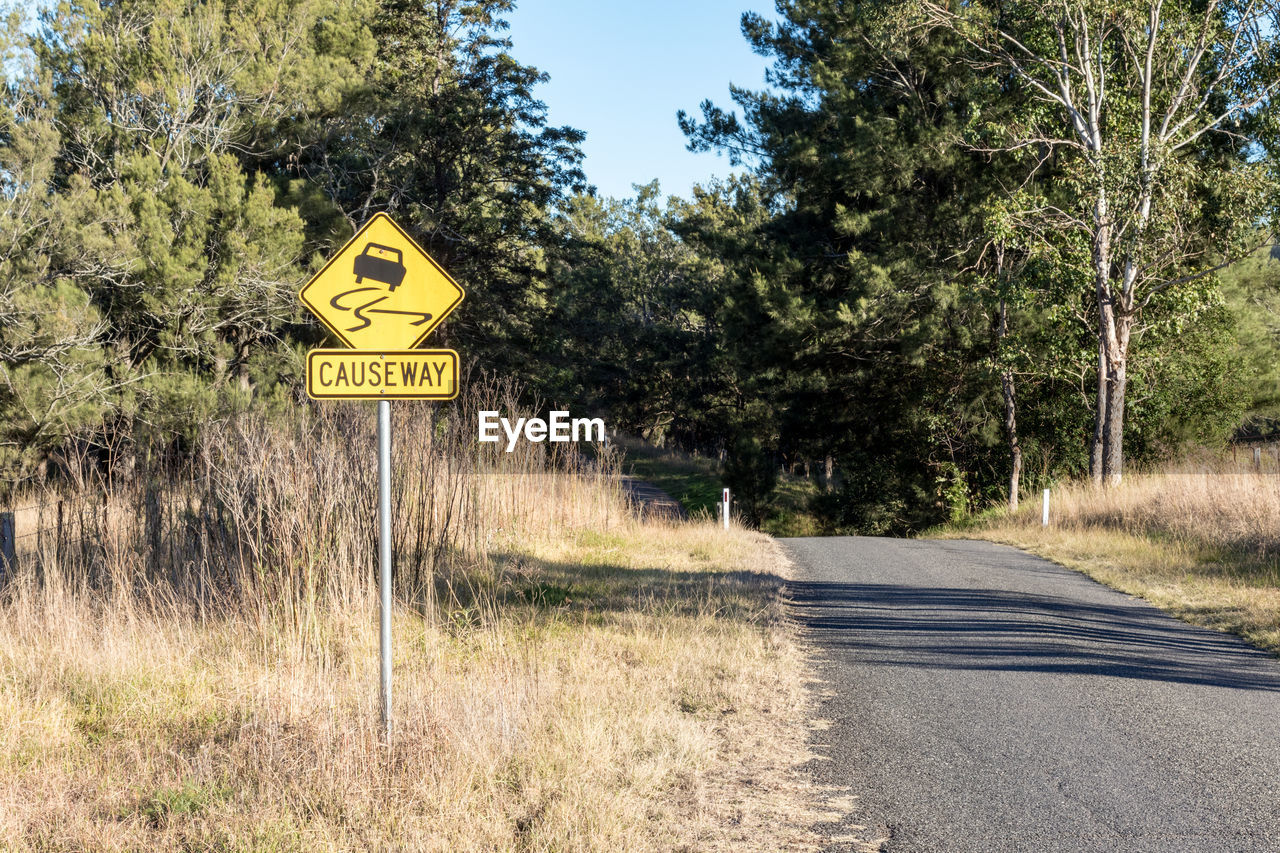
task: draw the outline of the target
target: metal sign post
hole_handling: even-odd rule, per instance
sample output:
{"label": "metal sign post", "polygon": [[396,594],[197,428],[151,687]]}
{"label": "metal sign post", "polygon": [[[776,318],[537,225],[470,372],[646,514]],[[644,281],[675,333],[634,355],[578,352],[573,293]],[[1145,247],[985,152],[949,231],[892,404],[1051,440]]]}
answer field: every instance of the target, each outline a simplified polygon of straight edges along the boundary
{"label": "metal sign post", "polygon": [[378,441],[380,693],[383,734],[388,747],[391,743],[392,720],[391,699],[392,657],[391,620],[392,597],[391,444],[390,399],[449,400],[458,396],[458,354],[450,350],[419,350],[420,345],[466,296],[462,288],[386,214],[372,216],[299,292],[300,301],[349,349],[315,349],[308,353],[306,387],[312,399],[377,399]]}
{"label": "metal sign post", "polygon": [[378,403],[379,489],[379,556],[380,578],[380,642],[382,719],[385,741],[390,746],[392,725],[391,698],[392,655],[391,648],[392,565],[391,504],[391,437],[390,402],[381,399]]}

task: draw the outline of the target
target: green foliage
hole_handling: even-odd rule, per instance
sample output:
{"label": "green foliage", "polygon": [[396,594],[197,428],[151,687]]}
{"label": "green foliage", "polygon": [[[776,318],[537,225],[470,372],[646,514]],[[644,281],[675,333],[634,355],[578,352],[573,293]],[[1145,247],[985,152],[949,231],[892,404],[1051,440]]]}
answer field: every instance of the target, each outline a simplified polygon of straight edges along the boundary
{"label": "green foliage", "polygon": [[1269,247],[1223,271],[1221,275],[1224,303],[1232,318],[1235,328],[1234,338],[1239,358],[1242,363],[1238,398],[1244,401],[1252,420],[1274,421],[1280,418],[1280,262]]}
{"label": "green foliage", "polygon": [[107,385],[105,356],[101,348],[81,343],[91,341],[101,319],[85,292],[65,280],[49,286],[11,280],[5,312],[9,320],[0,337],[6,352],[5,362],[0,368],[0,420],[1,424],[0,470],[13,473],[30,470],[67,435],[81,433],[99,423],[109,407],[103,390]]}
{"label": "green foliage", "polygon": [[[1009,479],[1000,377],[1012,377],[1028,477],[1043,479],[1087,470],[1097,383],[1096,295],[1090,234],[1071,225],[1088,217],[1094,175],[1051,145],[1061,115],[1017,80],[983,71],[979,40],[990,27],[1025,20],[1033,51],[1057,21],[1024,4],[967,4],[950,27],[922,28],[917,3],[846,5],[825,0],[798,0],[779,6],[780,21],[744,15],[743,31],[756,51],[775,57],[771,92],[732,91],[741,114],[704,103],[701,120],[680,116],[693,150],[719,150],[754,166],[767,220],[748,224],[725,217],[680,230],[703,254],[731,244],[720,313],[749,431],[786,456],[838,458],[841,485],[815,502],[834,528],[873,532],[917,530],[1001,497]],[[1235,374],[1229,323],[1218,310],[1213,277],[1178,278],[1239,245],[1267,191],[1261,167],[1241,160],[1241,142],[1208,135],[1194,157],[1161,155],[1155,215],[1116,240],[1146,275],[1131,371],[1130,444],[1140,459],[1175,451],[1190,441],[1218,441],[1240,410],[1229,398]],[[1109,95],[1109,150],[1100,154],[1113,211],[1137,205],[1143,193],[1132,172],[1132,90]],[[1023,144],[1025,135],[1043,127],[1046,145]]]}
{"label": "green foliage", "polygon": [[959,522],[969,514],[971,507],[971,499],[966,474],[955,464],[941,466],[941,471],[935,479],[939,501],[943,508],[949,523]]}
{"label": "green foliage", "polygon": [[659,449],[648,443],[621,438],[617,441],[624,453],[624,468],[626,472],[664,490],[679,502],[691,516],[705,515],[713,517],[722,496],[723,481],[718,463],[713,459],[666,449]]}
{"label": "green foliage", "polygon": [[187,817],[199,815],[232,799],[236,793],[230,786],[218,784],[203,785],[187,780],[179,787],[161,788],[140,799],[137,810],[148,822],[157,827],[165,827],[171,822]]}
{"label": "green foliage", "polygon": [[[1144,333],[1184,332],[1218,304],[1214,270],[1254,248],[1259,224],[1274,216],[1280,191],[1275,169],[1256,155],[1273,139],[1274,120],[1265,117],[1278,80],[1274,58],[1280,45],[1276,24],[1280,4],[1269,2],[1186,4],[1102,1],[1082,3],[1065,15],[1046,15],[1038,5],[994,0],[952,6],[921,0],[913,6],[923,30],[959,39],[966,49],[961,61],[981,79],[1014,95],[997,117],[974,110],[964,138],[1006,163],[1023,163],[1024,176],[1001,201],[1003,212],[1033,257],[1059,258],[1061,267],[1091,270],[1078,294],[1057,296],[1066,305],[1081,301],[1092,316],[1102,367],[1099,383],[1095,478],[1118,484],[1123,468],[1126,417],[1136,408],[1125,405],[1129,358],[1138,358]],[[1166,396],[1148,383],[1146,392]]]}
{"label": "green foliage", "polygon": [[984,413],[990,393],[972,368],[987,358],[990,321],[969,295],[951,263],[957,242],[978,231],[985,188],[1000,177],[983,158],[956,145],[974,91],[973,77],[955,62],[955,40],[915,44],[897,39],[880,10],[821,2],[799,2],[783,7],[783,20],[775,24],[749,14],[743,29],[756,50],[775,56],[774,92],[733,91],[744,118],[704,103],[701,122],[681,116],[694,149],[725,149],[734,157],[755,159],[769,219],[690,232],[704,246],[735,244],[737,263],[725,302],[726,323],[751,349],[737,357],[744,390],[762,411],[749,426],[786,456],[838,458],[843,484],[838,493],[818,500],[833,525],[873,532],[904,530],[946,510],[931,498],[935,480],[949,466],[972,466],[993,441]]}
{"label": "green foliage", "polygon": [[723,467],[724,484],[729,488],[738,513],[753,526],[759,526],[768,511],[770,499],[778,481],[778,466],[773,454],[764,448],[758,438],[751,436],[740,436],[728,447]]}
{"label": "green foliage", "polygon": [[[901,534],[959,517],[1003,497],[1010,468],[1003,381],[1013,387],[1028,484],[1087,470],[1098,375],[1097,236],[1086,225],[1099,189],[1123,213],[1155,200],[1141,227],[1116,230],[1112,277],[1137,264],[1126,444],[1143,461],[1225,438],[1246,411],[1280,414],[1273,262],[1260,256],[1216,276],[1206,273],[1257,236],[1276,183],[1266,153],[1280,138],[1275,117],[1243,111],[1232,134],[1206,133],[1181,148],[1155,146],[1146,171],[1133,167],[1142,143],[1122,34],[1141,31],[1140,3],[1085,4],[1084,13],[1111,14],[1099,61],[1110,63],[1106,142],[1087,156],[1056,142],[1065,116],[1024,78],[981,67],[993,26],[1015,27],[1033,52],[1052,48],[1060,22],[1028,3],[968,2],[956,14],[923,0],[869,4],[787,0],[775,21],[748,13],[742,30],[754,49],[773,58],[769,91],[732,90],[735,112],[704,103],[701,118],[679,117],[693,150],[722,150],[752,173],[696,188],[688,199],[663,198],[655,181],[626,199],[600,199],[586,188],[578,130],[551,126],[536,90],[546,76],[515,59],[504,19],[511,0],[122,0],[113,3],[65,2],[45,12],[35,30],[14,19],[0,39],[11,77],[0,91],[0,477],[26,477],[59,452],[126,468],[139,452],[184,452],[207,423],[250,406],[284,417],[300,404],[304,350],[324,335],[297,307],[296,287],[373,212],[388,211],[469,291],[469,303],[433,339],[544,396],[596,415],[657,445],[703,451],[702,465],[672,473],[672,491],[695,508],[717,500],[722,476],[751,522],[784,530],[809,501],[826,529]],[[1165,6],[1171,49],[1157,57],[1171,68],[1200,11]],[[779,470],[816,469],[830,456],[837,475],[821,489]],[[1241,77],[1219,90],[1225,105],[1258,81]]]}
{"label": "green foliage", "polygon": [[467,290],[469,303],[485,309],[459,312],[434,337],[441,345],[455,345],[493,371],[537,383],[540,378],[529,358],[547,329],[547,249],[556,247],[561,235],[553,214],[571,193],[585,189],[579,146],[585,135],[571,128],[547,126],[545,105],[533,93],[546,75],[514,60],[502,15],[512,8],[511,0],[382,0],[368,18],[373,51],[360,62],[353,78],[364,82],[349,88],[331,113],[318,117],[308,130],[297,169],[320,185],[354,227],[379,211],[389,213]]}
{"label": "green foliage", "polygon": [[1139,463],[1152,463],[1171,457],[1188,446],[1220,447],[1240,425],[1251,402],[1244,392],[1244,363],[1235,340],[1236,320],[1221,302],[1200,312],[1175,331],[1150,330],[1143,339],[1132,370],[1129,405],[1132,418],[1126,439],[1132,458]]}
{"label": "green foliage", "polygon": [[33,37],[14,19],[5,37],[13,44],[25,43],[24,64],[0,96],[0,174],[9,178],[0,197],[0,263],[7,271],[0,310],[4,386],[0,391],[4,477],[22,476],[58,448],[102,448],[110,461],[128,462],[138,441],[182,445],[215,415],[247,404],[253,395],[249,364],[260,349],[280,339],[297,315],[294,292],[303,275],[304,221],[278,194],[274,177],[261,169],[271,154],[264,141],[316,105],[353,69],[350,58],[334,48],[329,27],[350,17],[348,4],[317,2],[194,4],[172,0],[128,0],[110,4],[63,3],[45,12]]}
{"label": "green foliage", "polygon": [[[635,199],[617,200],[578,196],[567,207],[562,224],[567,234],[563,246],[553,257],[549,320],[543,344],[551,374],[543,386],[550,395],[608,413],[613,424],[660,444],[670,442],[719,451],[723,438],[744,415],[735,409],[740,396],[730,384],[742,377],[735,364],[744,354],[742,348],[726,338],[735,333],[724,325],[727,273],[720,257],[699,249],[677,231],[699,215],[721,215],[720,196],[707,191],[690,203],[671,198],[663,208],[656,182],[637,188]],[[749,191],[741,190],[745,206],[756,202]]]}
{"label": "green foliage", "polygon": [[545,109],[532,93],[544,75],[511,59],[501,33],[506,0],[475,3],[354,0],[232,0],[224,3],[130,0],[103,4],[68,0],[42,13],[36,29],[14,16],[2,37],[12,78],[0,93],[0,456],[0,478],[22,478],[58,451],[127,469],[143,447],[182,451],[210,420],[252,405],[276,412],[299,402],[301,350],[322,337],[297,306],[296,290],[322,257],[378,209],[393,212],[489,308],[453,334],[494,369],[528,374],[527,354],[546,314],[544,249],[559,242],[550,211],[580,179],[577,131],[545,127]]}

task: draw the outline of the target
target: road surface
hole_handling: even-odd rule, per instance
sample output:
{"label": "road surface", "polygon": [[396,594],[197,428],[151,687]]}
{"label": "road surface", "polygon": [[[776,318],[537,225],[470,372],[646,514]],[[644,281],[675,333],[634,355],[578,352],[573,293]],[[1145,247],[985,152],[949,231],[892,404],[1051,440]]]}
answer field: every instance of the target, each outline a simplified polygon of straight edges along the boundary
{"label": "road surface", "polygon": [[628,475],[622,475],[622,486],[629,500],[642,518],[680,520],[688,518],[684,508],[675,498],[655,485]]}
{"label": "road surface", "polygon": [[[1280,851],[1280,662],[1224,634],[1186,625],[1137,600],[1094,583],[1083,576],[1014,549],[981,542],[828,538],[782,540],[796,565],[792,610],[815,647],[827,696],[818,713],[831,727],[815,735],[819,759],[810,766],[817,780],[847,790],[858,798],[844,823],[822,827],[831,837],[888,837],[883,850],[916,853],[1018,853]],[[828,850],[862,850],[851,840],[836,840]]]}

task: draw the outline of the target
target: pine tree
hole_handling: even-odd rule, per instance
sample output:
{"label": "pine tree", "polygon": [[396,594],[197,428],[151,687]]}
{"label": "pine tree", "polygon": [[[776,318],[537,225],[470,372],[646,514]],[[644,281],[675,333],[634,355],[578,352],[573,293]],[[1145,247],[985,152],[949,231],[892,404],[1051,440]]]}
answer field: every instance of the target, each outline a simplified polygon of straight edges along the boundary
{"label": "pine tree", "polygon": [[[325,100],[324,88],[351,73],[350,57],[334,47],[330,27],[351,21],[348,3],[252,1],[210,4],[161,0],[125,0],[109,3],[64,4],[41,15],[41,28],[29,37],[11,20],[8,37],[22,48],[23,69],[7,87],[4,169],[23,178],[11,188],[10,199],[31,225],[2,248],[9,263],[26,271],[9,282],[13,311],[4,358],[10,379],[9,397],[27,416],[14,420],[20,469],[68,439],[105,449],[114,462],[127,465],[137,441],[148,433],[161,442],[181,441],[218,412],[251,397],[251,359],[278,342],[297,312],[293,293],[303,272],[304,222],[278,197],[277,184],[260,167],[273,161],[274,129],[292,125]],[[41,414],[21,402],[46,393],[67,401],[67,418]],[[62,325],[24,321],[23,307],[52,301]],[[60,339],[40,353],[18,341]],[[68,396],[43,390],[52,383],[74,390]],[[69,366],[59,353],[76,353]]]}
{"label": "pine tree", "polygon": [[547,126],[545,106],[534,94],[546,75],[513,59],[503,14],[512,9],[510,0],[384,0],[372,17],[373,55],[361,71],[368,85],[348,94],[332,116],[318,126],[301,164],[302,172],[319,182],[355,227],[380,210],[394,217],[470,294],[471,305],[484,305],[483,310],[460,311],[434,339],[460,347],[490,370],[530,378],[533,371],[528,359],[546,314],[546,249],[559,239],[553,214],[572,191],[584,189],[579,130]]}
{"label": "pine tree", "polygon": [[756,15],[744,15],[744,31],[756,51],[775,57],[770,92],[732,91],[743,117],[705,102],[701,121],[681,116],[693,148],[727,150],[733,159],[754,163],[762,185],[781,212],[763,226],[749,286],[737,301],[762,362],[752,372],[767,375],[771,365],[775,406],[780,412],[778,446],[803,444],[808,454],[840,458],[847,488],[833,511],[847,523],[870,531],[903,530],[946,513],[939,481],[965,474],[990,443],[977,400],[993,392],[971,380],[973,362],[985,356],[986,334],[970,315],[954,258],[981,227],[978,211],[989,176],[982,158],[957,146],[973,91],[972,77],[952,61],[957,43],[943,39],[926,45],[901,43],[875,4],[851,7],[823,0],[799,0],[779,5],[784,18],[775,25]]}

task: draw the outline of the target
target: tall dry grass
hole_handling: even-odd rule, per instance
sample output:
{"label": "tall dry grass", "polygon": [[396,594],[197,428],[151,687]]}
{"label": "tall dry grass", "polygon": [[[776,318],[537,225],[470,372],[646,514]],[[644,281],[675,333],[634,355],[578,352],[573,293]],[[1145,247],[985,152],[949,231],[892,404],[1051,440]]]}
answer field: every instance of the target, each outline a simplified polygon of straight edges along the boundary
{"label": "tall dry grass", "polygon": [[478,408],[504,408],[489,394],[448,407],[395,406],[396,593],[393,744],[382,746],[378,713],[374,416],[370,406],[317,406],[286,427],[246,417],[209,430],[189,471],[148,471],[102,495],[87,481],[81,494],[44,495],[46,504],[62,500],[62,531],[31,536],[32,518],[18,519],[24,550],[0,601],[0,850],[587,850],[805,849],[814,812],[797,765],[806,758],[804,664],[780,614],[783,558],[767,537],[713,526],[642,523],[626,504],[612,459],[591,462],[545,445],[524,445],[513,455],[475,444],[470,420]]}
{"label": "tall dry grass", "polygon": [[[68,584],[77,592],[124,601],[161,598],[173,606],[257,607],[284,599],[352,601],[368,592],[369,557],[377,547],[377,441],[371,405],[328,403],[302,408],[293,423],[283,424],[249,414],[209,426],[191,458],[179,467],[163,464],[143,465],[126,480],[97,478],[92,461],[78,460],[59,484],[18,497],[15,503],[29,505],[15,519],[20,548],[18,571],[7,578],[10,596],[25,583]],[[397,593],[402,599],[428,602],[441,587],[455,605],[481,591],[463,587],[485,582],[491,546],[518,529],[523,537],[616,524],[629,513],[617,475],[617,459],[606,452],[586,457],[560,444],[520,443],[512,453],[476,441],[475,411],[486,406],[519,412],[516,389],[496,383],[474,383],[463,398],[448,406],[404,402],[393,407],[392,494]]]}
{"label": "tall dry grass", "polygon": [[[1175,469],[1163,472],[1130,474],[1117,489],[1099,489],[1088,483],[1073,482],[1056,487],[1050,496],[1054,524],[1083,530],[1106,529],[1141,535],[1158,535],[1193,546],[1213,548],[1252,555],[1251,565],[1257,569],[1260,561],[1274,561],[1280,554],[1280,474],[1273,471],[1261,474],[1250,471],[1232,470],[1232,466],[1200,466],[1198,470]],[[1023,520],[1039,522],[1039,501],[1024,508]]]}
{"label": "tall dry grass", "polygon": [[1204,457],[1164,469],[1127,475],[1119,488],[1099,488],[1088,482],[1061,483],[1051,490],[1051,525],[1042,528],[1040,500],[1028,501],[1017,514],[995,513],[944,535],[979,536],[1025,548],[1082,571],[1111,586],[1145,598],[1189,621],[1239,634],[1259,646],[1280,654],[1280,471],[1265,454],[1260,471],[1254,468],[1251,453],[1235,457]]}

